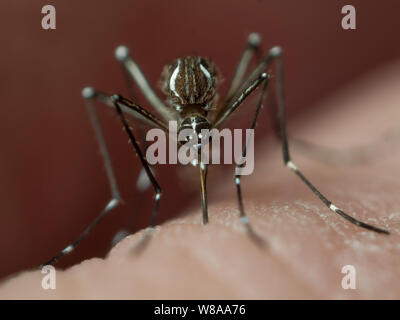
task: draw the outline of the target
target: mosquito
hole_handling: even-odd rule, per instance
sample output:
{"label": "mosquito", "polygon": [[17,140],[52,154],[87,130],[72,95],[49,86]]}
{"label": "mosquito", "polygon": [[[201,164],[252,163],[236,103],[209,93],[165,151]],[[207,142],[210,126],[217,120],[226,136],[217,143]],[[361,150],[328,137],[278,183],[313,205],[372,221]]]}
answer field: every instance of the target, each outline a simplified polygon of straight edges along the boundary
{"label": "mosquito", "polygon": [[[281,143],[284,165],[298,176],[309,189],[332,211],[355,225],[378,233],[389,234],[387,230],[360,221],[341,210],[323,195],[303,174],[291,159],[286,128],[284,90],[282,49],[278,46],[272,47],[265,56],[260,52],[261,36],[257,33],[251,33],[248,37],[247,44],[242,54],[229,87],[222,99],[217,101],[217,91],[219,78],[216,66],[210,59],[192,56],[182,57],[165,66],[162,73],[161,90],[167,96],[164,103],[152,88],[138,65],[131,56],[127,47],[122,45],[115,48],[115,57],[122,65],[124,70],[134,81],[157,115],[147,110],[129,99],[117,94],[109,95],[89,87],[83,88],[82,93],[103,159],[111,192],[111,198],[98,216],[83,232],[79,237],[45,264],[52,264],[66,254],[70,253],[111,210],[120,205],[122,200],[103,133],[93,101],[98,101],[110,107],[114,108],[154,190],[154,202],[149,225],[147,230],[151,232],[156,224],[156,219],[162,194],[162,190],[133,133],[126,118],[126,113],[141,123],[164,130],[168,135],[168,121],[178,121],[178,132],[190,127],[201,141],[201,129],[221,128],[229,118],[256,89],[261,89],[249,129],[255,129],[257,121],[270,78],[266,71],[269,66],[275,64],[277,87],[277,117],[273,117],[274,125],[274,133]],[[207,194],[206,184],[208,165],[198,161],[199,170],[203,225],[208,223]],[[237,194],[240,220],[249,236],[253,232],[244,209],[241,185],[241,177],[235,169],[234,179]],[[253,58],[259,56],[257,66],[249,71],[249,65]],[[245,157],[247,142],[245,142],[242,155]]]}

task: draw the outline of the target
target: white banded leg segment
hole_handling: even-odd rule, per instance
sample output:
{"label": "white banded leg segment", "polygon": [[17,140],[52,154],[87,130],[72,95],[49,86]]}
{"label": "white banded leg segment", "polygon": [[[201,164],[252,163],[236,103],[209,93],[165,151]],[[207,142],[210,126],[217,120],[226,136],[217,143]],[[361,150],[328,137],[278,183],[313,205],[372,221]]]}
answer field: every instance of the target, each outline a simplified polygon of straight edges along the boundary
{"label": "white banded leg segment", "polygon": [[163,194],[159,193],[156,193],[155,196],[155,201],[159,201],[161,199],[161,195]]}
{"label": "white banded leg segment", "polygon": [[53,257],[45,263],[40,266],[48,265],[52,265],[62,257],[67,254],[71,253],[81,241],[83,241],[100,221],[112,210],[121,203],[119,199],[112,198],[107,204],[103,210],[97,218],[82,232],[78,238],[65,248],[57,255]]}
{"label": "white banded leg segment", "polygon": [[64,250],[63,248],[62,252],[64,255],[70,253],[72,250],[73,252],[74,246],[72,245],[67,246]]}
{"label": "white banded leg segment", "polygon": [[347,220],[356,225],[364,228],[370,230],[380,233],[389,234],[387,230],[376,227],[360,221],[354,218],[343,211],[337,207],[329,200],[302,174],[297,167],[291,160],[286,162],[286,166],[298,176],[329,209],[334,212],[338,214]]}
{"label": "white banded leg segment", "polygon": [[298,170],[297,166],[291,161],[289,160],[286,164],[286,166],[290,169],[295,172],[299,171]]}
{"label": "white banded leg segment", "polygon": [[339,209],[339,208],[332,204],[328,207],[333,211],[336,212],[341,209]]}

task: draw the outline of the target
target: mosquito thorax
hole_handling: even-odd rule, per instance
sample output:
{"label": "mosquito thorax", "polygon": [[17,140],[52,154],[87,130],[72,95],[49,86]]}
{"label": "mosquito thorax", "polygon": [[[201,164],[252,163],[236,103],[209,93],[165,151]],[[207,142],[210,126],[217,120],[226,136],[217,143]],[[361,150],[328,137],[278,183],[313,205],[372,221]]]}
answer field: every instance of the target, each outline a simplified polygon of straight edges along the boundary
{"label": "mosquito thorax", "polygon": [[208,135],[204,136],[204,131],[201,130],[209,130],[205,132],[207,132],[211,129],[211,125],[207,118],[203,116],[199,115],[191,115],[193,116],[188,116],[183,119],[178,128],[178,137],[182,130],[187,130],[187,132],[182,132],[185,136],[185,140],[187,141],[191,140],[194,135],[197,137],[197,143],[195,146],[196,148],[200,148],[203,139],[207,138]]}
{"label": "mosquito thorax", "polygon": [[216,67],[212,61],[201,57],[187,56],[176,60],[170,64],[166,65],[163,70],[161,88],[167,97],[167,101],[170,106],[175,107],[179,113],[189,106],[196,106],[204,110],[210,110],[216,93],[217,77]]}

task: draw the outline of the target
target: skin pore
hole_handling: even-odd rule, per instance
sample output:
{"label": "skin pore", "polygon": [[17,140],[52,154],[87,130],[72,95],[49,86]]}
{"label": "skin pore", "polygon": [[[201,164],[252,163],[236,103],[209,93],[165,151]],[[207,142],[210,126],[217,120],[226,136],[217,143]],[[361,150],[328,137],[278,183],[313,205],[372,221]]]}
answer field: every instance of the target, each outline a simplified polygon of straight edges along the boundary
{"label": "skin pore", "polygon": [[[256,145],[255,174],[242,179],[245,210],[255,231],[266,242],[264,247],[256,246],[245,234],[239,220],[235,188],[231,175],[210,184],[209,225],[201,225],[201,208],[197,207],[184,213],[179,217],[157,227],[145,249],[139,254],[134,250],[144,235],[144,231],[129,236],[116,245],[105,259],[96,258],[87,260],[64,271],[56,269],[56,290],[43,290],[40,283],[44,275],[38,270],[20,273],[0,283],[0,299],[20,298],[114,299],[166,299],[183,298],[264,299],[399,298],[400,238],[400,153],[393,146],[371,163],[355,165],[328,165],[309,158],[299,148],[291,147],[293,161],[311,182],[337,206],[360,220],[390,230],[390,236],[377,234],[353,225],[328,209],[282,162],[280,144],[271,138]],[[326,101],[292,125],[288,123],[289,141],[291,136],[338,149],[344,149],[374,141],[388,129],[398,126],[400,121],[400,63],[394,63],[373,73]],[[345,265],[353,265],[356,270],[356,290],[346,290],[340,285],[345,274],[340,272]]]}

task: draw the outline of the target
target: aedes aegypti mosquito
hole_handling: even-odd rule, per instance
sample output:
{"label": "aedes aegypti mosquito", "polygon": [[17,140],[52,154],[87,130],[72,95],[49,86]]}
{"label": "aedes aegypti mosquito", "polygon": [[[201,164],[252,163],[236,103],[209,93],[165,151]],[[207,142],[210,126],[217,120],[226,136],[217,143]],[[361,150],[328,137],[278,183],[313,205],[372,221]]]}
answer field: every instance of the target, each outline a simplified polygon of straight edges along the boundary
{"label": "aedes aegypti mosquito", "polygon": [[[284,164],[299,177],[312,192],[332,211],[338,214],[353,224],[378,233],[389,234],[387,230],[376,227],[360,221],[349,215],[337,207],[320,192],[300,171],[290,157],[285,118],[282,51],[279,46],[273,46],[265,56],[261,55],[257,65],[246,77],[248,66],[255,53],[260,51],[260,36],[256,33],[251,33],[248,38],[247,46],[243,52],[229,87],[225,95],[220,101],[216,99],[218,76],[215,65],[211,60],[200,57],[191,56],[180,58],[165,67],[162,76],[162,90],[167,96],[165,103],[157,96],[139,67],[130,55],[127,47],[123,46],[116,47],[115,58],[121,62],[125,70],[134,80],[144,96],[158,114],[157,116],[130,100],[119,95],[107,95],[89,87],[84,88],[82,92],[96,136],[105,165],[111,192],[111,198],[101,213],[86,229],[78,238],[45,264],[52,264],[64,255],[71,252],[89,233],[102,219],[105,215],[121,203],[121,198],[104,137],[93,102],[97,100],[115,109],[134,149],[138,156],[147,176],[153,187],[155,195],[151,218],[148,230],[152,230],[155,225],[162,190],[143,154],[128,123],[124,113],[128,114],[143,123],[163,130],[168,133],[168,120],[174,120],[178,122],[178,132],[185,128],[191,128],[201,141],[200,129],[220,128],[230,116],[242,103],[246,98],[258,88],[261,90],[250,128],[254,130],[270,77],[265,71],[272,62],[276,62],[278,111],[275,127],[275,135],[281,140]],[[204,225],[208,222],[206,179],[208,166],[198,161],[200,176],[202,213]],[[244,210],[240,182],[241,176],[235,172],[234,180],[236,185],[240,219],[248,234],[253,234]],[[246,151],[246,144],[243,149],[243,156]]]}

